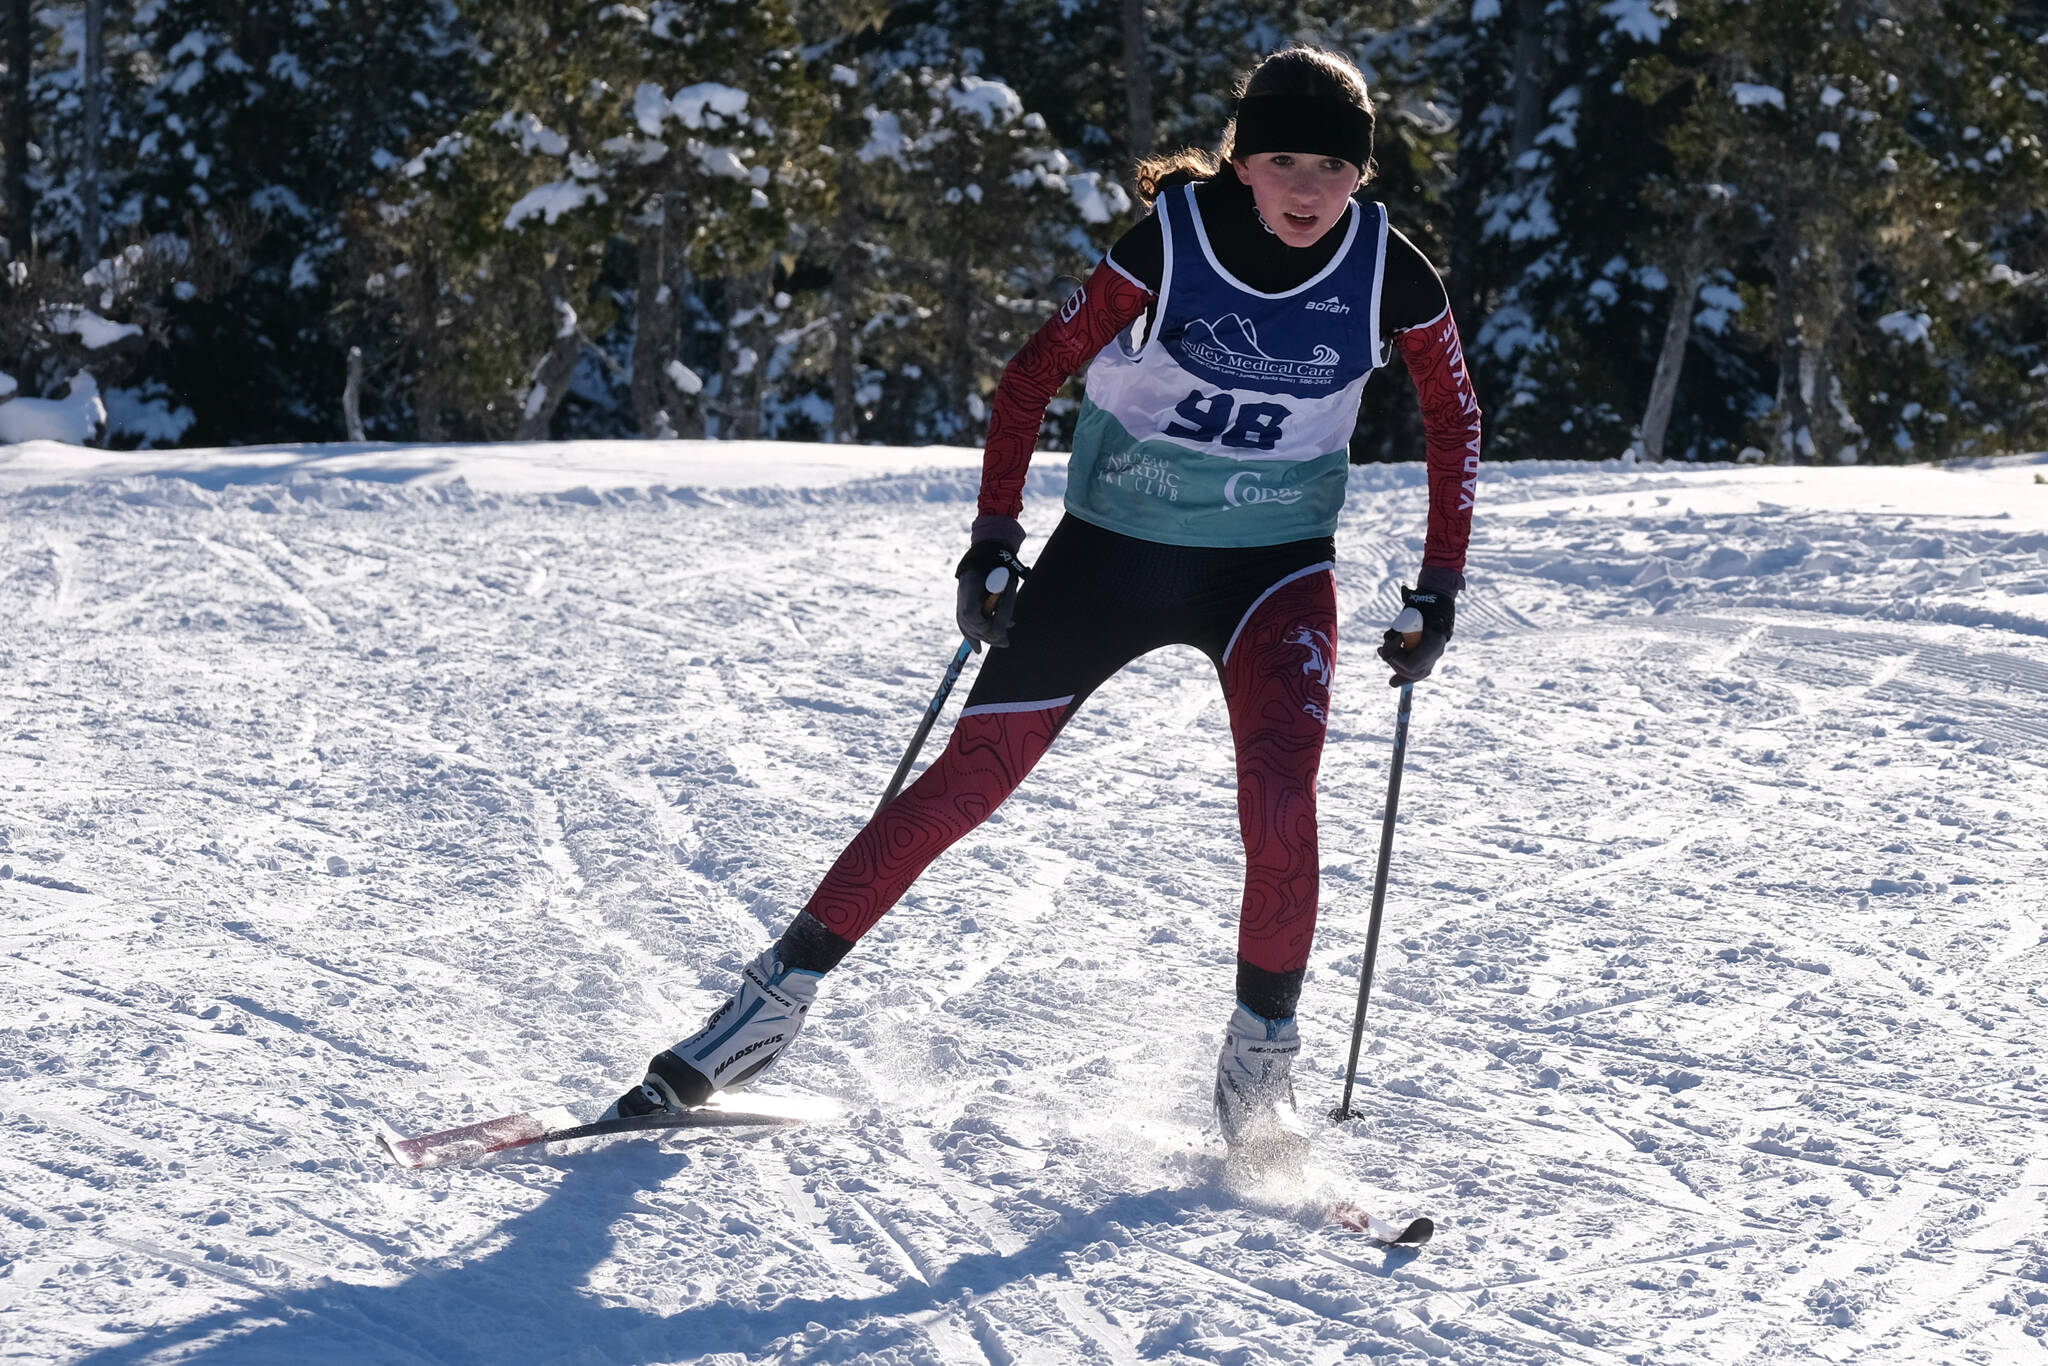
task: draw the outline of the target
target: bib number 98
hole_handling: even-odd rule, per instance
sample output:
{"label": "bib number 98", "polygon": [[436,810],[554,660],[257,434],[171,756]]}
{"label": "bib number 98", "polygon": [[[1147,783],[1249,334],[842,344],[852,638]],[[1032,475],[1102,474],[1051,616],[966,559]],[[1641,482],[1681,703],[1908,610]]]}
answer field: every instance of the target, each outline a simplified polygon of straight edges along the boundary
{"label": "bib number 98", "polygon": [[1279,404],[1259,402],[1237,405],[1229,393],[1204,394],[1201,390],[1192,390],[1174,409],[1180,420],[1169,424],[1164,430],[1166,436],[1202,442],[1218,441],[1226,447],[1264,451],[1274,450],[1283,435],[1282,426],[1290,411]]}

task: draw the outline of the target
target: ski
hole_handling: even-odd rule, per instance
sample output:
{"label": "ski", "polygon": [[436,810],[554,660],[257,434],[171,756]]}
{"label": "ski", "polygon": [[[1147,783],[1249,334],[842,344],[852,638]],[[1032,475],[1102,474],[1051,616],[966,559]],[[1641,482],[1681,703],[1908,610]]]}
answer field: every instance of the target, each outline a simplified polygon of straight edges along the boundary
{"label": "ski", "polygon": [[1365,1233],[1379,1242],[1394,1246],[1419,1246],[1428,1242],[1434,1234],[1434,1222],[1427,1217],[1415,1217],[1403,1226],[1384,1221],[1362,1206],[1347,1202],[1339,1202],[1330,1210],[1330,1218],[1339,1225]]}
{"label": "ski", "polygon": [[415,1169],[467,1163],[495,1153],[525,1146],[637,1132],[718,1127],[786,1126],[804,1123],[802,1116],[726,1109],[719,1106],[706,1106],[683,1112],[621,1117],[580,1122],[569,1111],[556,1107],[509,1115],[424,1135],[405,1137],[381,1130],[379,1140],[396,1164]]}

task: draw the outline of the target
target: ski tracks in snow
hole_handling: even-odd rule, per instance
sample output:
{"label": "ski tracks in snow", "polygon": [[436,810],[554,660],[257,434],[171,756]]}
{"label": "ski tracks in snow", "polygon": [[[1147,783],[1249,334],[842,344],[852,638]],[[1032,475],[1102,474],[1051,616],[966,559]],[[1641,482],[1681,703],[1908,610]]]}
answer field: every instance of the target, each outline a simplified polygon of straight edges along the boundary
{"label": "ski tracks in snow", "polygon": [[[795,1132],[630,1140],[470,1169],[398,1174],[373,1158],[375,1123],[431,1129],[543,1103],[595,1110],[699,1018],[863,822],[951,648],[949,580],[972,481],[895,478],[804,497],[530,496],[319,480],[208,491],[157,479],[10,495],[0,506],[0,664],[0,1351],[101,1365],[163,1361],[1331,1362],[1349,1356],[1458,1362],[2016,1361],[2048,1335],[2048,1091],[2036,1043],[2048,972],[2038,889],[2048,877],[2048,538],[1983,520],[1832,512],[1824,495],[1724,516],[1686,513],[1688,475],[1550,467],[1491,473],[1457,643],[1418,703],[1357,1124],[1321,1130],[1309,1184],[1260,1189],[1226,1174],[1206,1116],[1210,1061],[1229,1004],[1239,861],[1227,726],[1208,665],[1186,650],[1146,658],[1092,698],[1021,792],[934,868],[832,978],[776,1084],[830,1098],[843,1116]],[[1302,1004],[1304,1110],[1335,1101],[1364,934],[1393,708],[1373,639],[1418,551],[1424,496],[1410,469],[1361,470],[1340,540],[1345,650],[1325,767],[1323,925]],[[1321,1221],[1336,1195],[1439,1218],[1427,1252],[1383,1251]],[[1051,529],[1058,480],[1039,480],[1025,521]]]}

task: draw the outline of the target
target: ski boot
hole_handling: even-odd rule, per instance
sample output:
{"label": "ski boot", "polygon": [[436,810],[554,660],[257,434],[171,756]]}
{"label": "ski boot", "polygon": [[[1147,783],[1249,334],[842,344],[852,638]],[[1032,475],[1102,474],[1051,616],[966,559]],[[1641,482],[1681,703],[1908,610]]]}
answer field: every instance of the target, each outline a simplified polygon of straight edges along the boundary
{"label": "ski boot", "polygon": [[631,1117],[685,1110],[705,1104],[716,1091],[743,1089],[767,1070],[796,1036],[818,990],[821,974],[784,967],[772,945],[744,967],[739,992],[718,1007],[698,1032],[654,1057],[643,1081],[616,1100],[605,1117]]}
{"label": "ski boot", "polygon": [[1268,1020],[1239,1003],[1227,1025],[1217,1068],[1214,1101],[1218,1122],[1233,1157],[1259,1165],[1300,1165],[1308,1157],[1308,1133],[1295,1108],[1290,1071],[1301,1044],[1294,1019]]}

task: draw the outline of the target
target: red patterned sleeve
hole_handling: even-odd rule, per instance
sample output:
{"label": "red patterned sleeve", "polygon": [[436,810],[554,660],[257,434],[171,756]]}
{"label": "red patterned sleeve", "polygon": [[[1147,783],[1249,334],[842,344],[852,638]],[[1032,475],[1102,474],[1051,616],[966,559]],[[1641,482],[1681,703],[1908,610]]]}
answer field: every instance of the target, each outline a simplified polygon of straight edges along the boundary
{"label": "red patterned sleeve", "polygon": [[1395,339],[1417,392],[1424,424],[1429,486],[1429,510],[1423,564],[1463,574],[1481,458],[1482,417],[1471,382],[1455,321],[1447,310],[1435,321],[1401,332]]}
{"label": "red patterned sleeve", "polygon": [[1009,362],[992,397],[978,512],[1015,519],[1022,512],[1022,491],[1047,406],[1065,382],[1143,313],[1153,295],[1105,261]]}

